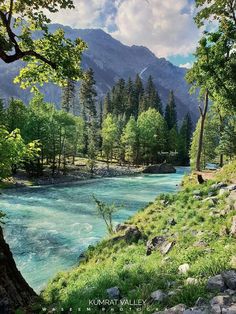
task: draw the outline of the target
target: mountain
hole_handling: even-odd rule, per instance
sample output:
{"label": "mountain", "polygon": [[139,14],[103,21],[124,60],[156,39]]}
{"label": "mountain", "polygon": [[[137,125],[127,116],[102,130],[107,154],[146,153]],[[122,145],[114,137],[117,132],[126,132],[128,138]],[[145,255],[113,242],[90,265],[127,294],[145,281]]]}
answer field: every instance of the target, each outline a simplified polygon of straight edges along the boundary
{"label": "mountain", "polygon": [[[119,78],[134,78],[138,72],[145,83],[149,75],[152,75],[161,98],[165,105],[168,97],[169,90],[173,88],[176,98],[176,102],[179,121],[189,110],[194,121],[198,119],[197,101],[197,97],[189,95],[189,87],[185,80],[186,69],[178,67],[172,64],[164,58],[157,58],[148,48],[141,46],[126,46],[111,36],[100,29],[73,29],[67,26],[63,26],[59,24],[51,24],[49,30],[54,31],[58,28],[63,28],[67,37],[73,39],[80,37],[87,43],[88,47],[83,56],[82,62],[83,68],[92,67],[95,73],[95,77],[97,84],[97,89],[99,97],[103,97],[112,87]],[[28,101],[30,94],[28,90],[22,90],[11,82],[17,73],[22,63],[20,62],[8,65],[0,62],[0,97],[7,97],[12,96],[21,98]],[[47,84],[43,89],[47,101],[55,102],[59,106],[61,95],[60,89],[52,84]]]}

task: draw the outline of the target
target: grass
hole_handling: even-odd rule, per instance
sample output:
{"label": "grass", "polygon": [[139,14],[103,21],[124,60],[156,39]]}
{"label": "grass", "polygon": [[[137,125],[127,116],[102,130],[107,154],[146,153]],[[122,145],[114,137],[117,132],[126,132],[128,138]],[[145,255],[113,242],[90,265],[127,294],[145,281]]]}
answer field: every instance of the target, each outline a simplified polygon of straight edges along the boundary
{"label": "grass", "polygon": [[[59,273],[49,284],[41,296],[42,300],[39,309],[43,304],[47,307],[53,306],[66,309],[73,308],[81,308],[81,313],[86,313],[89,305],[89,300],[98,299],[108,299],[106,289],[116,286],[120,289],[122,297],[132,300],[148,300],[142,307],[141,313],[155,312],[157,308],[161,309],[183,303],[189,306],[193,306],[198,297],[210,298],[212,295],[207,292],[205,288],[207,279],[212,276],[230,267],[230,262],[236,251],[235,239],[226,234],[222,234],[222,228],[230,227],[232,218],[236,213],[232,208],[227,215],[211,215],[217,213],[226,208],[226,195],[219,197],[216,205],[196,199],[195,193],[198,189],[203,199],[207,197],[209,193],[214,193],[210,187],[213,182],[212,180],[200,186],[186,180],[180,193],[160,195],[154,202],[138,212],[125,223],[138,226],[144,237],[138,243],[128,244],[123,240],[115,242],[109,236],[95,246],[91,246],[86,253],[86,259],[71,271]],[[146,240],[163,234],[170,241],[175,241],[175,246],[166,256],[157,251],[153,252],[150,256],[146,256]],[[172,295],[161,303],[150,302],[150,294],[159,288]],[[218,178],[225,179],[229,172],[234,178],[236,174],[236,162],[232,165],[228,165]],[[178,270],[179,266],[187,262],[191,266],[187,274],[181,274]],[[100,306],[92,306],[92,313],[104,313]],[[185,284],[188,277],[197,278],[197,284]],[[130,306],[124,306],[124,313],[133,313],[137,311],[130,312]],[[119,306],[114,306],[114,313],[120,313]],[[173,218],[177,221],[174,226],[168,222]]]}

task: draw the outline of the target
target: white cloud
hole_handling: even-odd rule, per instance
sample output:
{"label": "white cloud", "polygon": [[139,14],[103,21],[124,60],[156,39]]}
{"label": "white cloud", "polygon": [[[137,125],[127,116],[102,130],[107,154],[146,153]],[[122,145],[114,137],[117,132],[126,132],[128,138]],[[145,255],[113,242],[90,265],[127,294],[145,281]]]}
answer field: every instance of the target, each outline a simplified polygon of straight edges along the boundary
{"label": "white cloud", "polygon": [[112,30],[111,35],[122,42],[128,45],[142,45],[147,47],[154,52],[157,56],[166,57],[176,55],[187,55],[193,52],[199,37],[199,31],[193,22],[194,6],[190,0],[73,0],[76,6],[76,10],[61,10],[59,13],[51,15],[52,21],[78,28],[101,28],[108,32]]}
{"label": "white cloud", "polygon": [[142,0],[124,0],[121,4],[118,9],[115,21],[118,30],[113,34],[116,38],[129,45],[134,44],[148,46],[156,55],[166,57],[179,54],[186,55],[194,51],[199,35],[199,31],[193,21],[193,11],[191,6],[187,0],[170,0],[166,1],[160,0],[150,0],[146,1]]}
{"label": "white cloud", "polygon": [[192,68],[193,64],[194,63],[188,62],[184,64],[180,64],[179,67],[185,68],[189,69]]}

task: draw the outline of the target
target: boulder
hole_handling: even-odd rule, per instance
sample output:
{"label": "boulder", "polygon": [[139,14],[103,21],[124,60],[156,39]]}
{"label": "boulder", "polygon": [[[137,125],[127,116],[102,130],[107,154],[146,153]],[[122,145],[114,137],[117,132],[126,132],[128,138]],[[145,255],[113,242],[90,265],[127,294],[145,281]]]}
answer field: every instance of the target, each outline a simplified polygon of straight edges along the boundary
{"label": "boulder", "polygon": [[223,306],[226,305],[226,306],[231,304],[231,298],[229,296],[221,295],[217,295],[219,296],[215,296],[210,302],[211,307],[212,306],[217,305]]}
{"label": "boulder", "polygon": [[230,231],[230,234],[234,237],[236,237],[236,217],[235,215],[232,219],[232,223]]}
{"label": "boulder", "polygon": [[118,287],[110,287],[112,288],[108,288],[106,291],[110,299],[120,299],[121,295],[120,296],[120,291]]}
{"label": "boulder", "polygon": [[219,190],[219,189],[227,187],[227,184],[222,182],[218,182],[220,183],[213,184],[211,187],[212,190]]}
{"label": "boulder", "polygon": [[215,292],[213,291],[216,291],[223,292],[226,288],[223,278],[221,275],[218,275],[214,276],[208,279],[207,286],[207,290]]}
{"label": "boulder", "polygon": [[147,256],[151,254],[153,251],[158,249],[165,241],[165,237],[161,236],[157,236],[153,238],[147,242],[146,249],[146,254]]}
{"label": "boulder", "polygon": [[166,310],[154,313],[155,314],[183,314],[184,310],[185,312],[186,306],[183,304],[179,304],[171,308],[167,309]]}
{"label": "boulder", "polygon": [[151,298],[153,301],[160,302],[164,301],[167,297],[167,294],[165,293],[161,290],[158,290],[151,293]]}
{"label": "boulder", "polygon": [[175,244],[174,240],[173,242],[164,242],[161,246],[160,248],[160,252],[164,255],[168,254]]}
{"label": "boulder", "polygon": [[176,170],[171,164],[165,163],[161,164],[159,164],[151,165],[147,166],[143,171],[143,173],[158,174],[175,173],[176,173]]}
{"label": "boulder", "polygon": [[128,226],[122,225],[118,229],[120,228],[120,230],[125,231],[124,235],[119,235],[113,238],[112,237],[112,242],[116,242],[121,240],[125,240],[126,242],[130,244],[131,243],[136,243],[142,238],[142,234],[140,231],[137,226],[131,225]]}
{"label": "boulder", "polygon": [[178,269],[179,271],[179,273],[184,274],[185,274],[189,271],[190,267],[189,264],[185,263],[185,264],[180,265]]}
{"label": "boulder", "polygon": [[226,270],[228,271],[223,271],[221,274],[222,277],[226,286],[230,289],[232,290],[236,290],[236,271],[234,270]]}
{"label": "boulder", "polygon": [[192,278],[190,277],[186,279],[186,284],[189,285],[194,285],[198,284],[198,280],[196,278]]}

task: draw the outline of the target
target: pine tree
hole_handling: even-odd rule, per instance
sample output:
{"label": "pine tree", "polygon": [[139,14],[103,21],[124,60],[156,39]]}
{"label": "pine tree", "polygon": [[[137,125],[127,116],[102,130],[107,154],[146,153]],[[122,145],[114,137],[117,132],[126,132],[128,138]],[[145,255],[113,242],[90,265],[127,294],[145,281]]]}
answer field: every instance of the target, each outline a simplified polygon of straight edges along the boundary
{"label": "pine tree", "polygon": [[139,75],[137,74],[134,85],[134,101],[135,99],[134,106],[134,116],[137,118],[138,115],[140,110],[139,111],[140,102],[144,93],[144,90],[142,81]]}
{"label": "pine tree", "polygon": [[62,97],[61,108],[68,113],[71,112],[75,113],[74,112],[75,107],[74,109],[75,97],[75,81],[68,79],[67,82],[66,87],[65,85],[62,89]]}
{"label": "pine tree", "polygon": [[127,119],[132,115],[136,114],[135,113],[135,97],[134,86],[132,81],[130,77],[126,85],[125,92],[126,103],[125,106],[125,111]]}
{"label": "pine tree", "polygon": [[168,102],[165,111],[165,119],[167,123],[168,129],[170,130],[175,126],[177,126],[177,117],[175,101],[174,94],[173,90],[171,90],[169,96]]}
{"label": "pine tree", "polygon": [[178,160],[181,165],[188,165],[189,163],[189,156],[191,143],[192,133],[192,122],[191,117],[189,113],[187,113],[186,116],[185,116],[180,129],[178,143]]}
{"label": "pine tree", "polygon": [[162,114],[163,114],[162,107],[161,99],[160,98],[156,88],[153,82],[153,79],[151,75],[150,75],[148,79],[146,90],[146,95],[148,104],[148,108],[153,108],[160,112]]}
{"label": "pine tree", "polygon": [[117,116],[124,113],[125,109],[125,80],[123,79],[119,79],[112,93],[112,113]]}
{"label": "pine tree", "polygon": [[2,99],[0,99],[0,126],[5,124],[6,122],[5,118],[6,119],[5,113],[4,104],[4,103]]}
{"label": "pine tree", "polygon": [[108,92],[104,99],[103,112],[104,117],[107,117],[105,116],[109,113],[112,113],[112,109],[111,96],[109,92]]}
{"label": "pine tree", "polygon": [[92,69],[91,68],[85,72],[83,81],[82,81],[80,89],[80,103],[85,119],[85,121],[89,121],[92,117],[96,117],[97,113],[96,108],[96,101],[97,93],[95,87],[96,81],[95,83],[94,77],[94,73]]}

